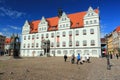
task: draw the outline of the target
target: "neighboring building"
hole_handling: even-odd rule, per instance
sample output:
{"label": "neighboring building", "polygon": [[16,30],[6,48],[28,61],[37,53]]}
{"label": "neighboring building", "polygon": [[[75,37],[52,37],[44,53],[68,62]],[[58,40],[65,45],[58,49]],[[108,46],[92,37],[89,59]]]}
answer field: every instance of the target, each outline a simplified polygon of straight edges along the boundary
{"label": "neighboring building", "polygon": [[102,57],[105,57],[106,55],[106,39],[105,38],[101,38],[101,53]]}
{"label": "neighboring building", "polygon": [[101,56],[101,49],[100,32],[99,16],[99,12],[98,9],[93,10],[92,7],[89,7],[88,11],[74,13],[72,14],[68,14],[68,16],[65,12],[59,13],[59,16],[57,17],[47,18],[43,17],[41,18],[43,19],[30,22],[29,22],[26,20],[22,30],[22,34],[21,49],[21,55],[22,57],[27,56],[25,57],[40,56],[40,54],[43,54],[44,56],[44,51],[41,47],[43,39],[44,40],[49,40],[50,42],[50,49],[49,54],[52,56],[62,56],[66,53],[69,57],[70,56],[74,53],[76,56],[79,52],[81,55],[85,55],[89,53],[91,57],[97,57]]}
{"label": "neighboring building", "polygon": [[2,35],[0,35],[0,55],[3,55],[4,54],[4,50],[5,40],[6,37]]}
{"label": "neighboring building", "polygon": [[119,53],[120,47],[120,26],[119,26],[113,31],[112,35],[113,33],[113,41],[114,53],[117,54]]}
{"label": "neighboring building", "polygon": [[5,54],[10,55],[10,48],[11,38],[6,38],[5,41]]}
{"label": "neighboring building", "polygon": [[20,44],[19,37],[20,36],[16,35],[13,34],[10,38],[6,38],[5,43],[5,53],[9,55],[10,56],[15,56],[15,57],[19,56],[20,52]]}
{"label": "neighboring building", "polygon": [[114,50],[113,43],[113,38],[112,33],[110,33],[107,38],[108,44],[107,42],[108,48],[108,53],[110,54],[114,54]]}

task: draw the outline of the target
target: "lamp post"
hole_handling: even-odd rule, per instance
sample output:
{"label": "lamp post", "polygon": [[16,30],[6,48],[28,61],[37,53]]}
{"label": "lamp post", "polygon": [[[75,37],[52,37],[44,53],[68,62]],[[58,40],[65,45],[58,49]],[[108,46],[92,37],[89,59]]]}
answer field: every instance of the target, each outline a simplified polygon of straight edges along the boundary
{"label": "lamp post", "polygon": [[106,41],[106,45],[107,47],[106,47],[107,59],[107,70],[111,70],[110,62],[108,50],[108,39],[107,40],[108,36],[107,33],[105,37]]}

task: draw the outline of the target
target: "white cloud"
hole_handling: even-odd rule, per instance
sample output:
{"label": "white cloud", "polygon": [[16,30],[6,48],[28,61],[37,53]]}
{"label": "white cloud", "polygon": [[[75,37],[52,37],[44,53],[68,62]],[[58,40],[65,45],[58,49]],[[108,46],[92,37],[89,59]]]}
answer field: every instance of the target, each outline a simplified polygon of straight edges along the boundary
{"label": "white cloud", "polygon": [[0,35],[3,35],[2,31],[1,33],[0,31]]}
{"label": "white cloud", "polygon": [[17,30],[21,30],[22,29],[16,26],[10,26],[10,28]]}
{"label": "white cloud", "polygon": [[9,8],[0,7],[1,14],[0,15],[1,16],[5,16],[5,15],[10,17],[13,18],[18,18],[22,16],[25,16],[25,13],[14,10],[10,9],[11,8],[7,9]]}

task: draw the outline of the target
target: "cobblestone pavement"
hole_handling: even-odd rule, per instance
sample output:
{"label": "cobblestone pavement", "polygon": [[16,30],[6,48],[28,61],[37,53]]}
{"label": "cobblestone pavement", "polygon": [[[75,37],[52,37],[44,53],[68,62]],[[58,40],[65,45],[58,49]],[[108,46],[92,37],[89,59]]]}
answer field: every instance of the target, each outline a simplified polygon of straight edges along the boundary
{"label": "cobblestone pavement", "polygon": [[0,56],[0,60],[9,60],[11,57],[12,56]]}
{"label": "cobblestone pavement", "polygon": [[14,58],[7,59],[9,58],[3,59],[0,57],[3,60],[0,60],[0,80],[120,80],[120,59],[115,59],[117,58],[111,59],[110,58],[111,70],[107,70],[107,62],[106,58],[92,58],[90,59],[90,63],[85,63],[82,65],[78,64],[72,64],[70,63],[70,59],[67,60],[67,62],[64,62],[63,57],[47,57],[49,58],[43,57],[31,58],[13,59]]}

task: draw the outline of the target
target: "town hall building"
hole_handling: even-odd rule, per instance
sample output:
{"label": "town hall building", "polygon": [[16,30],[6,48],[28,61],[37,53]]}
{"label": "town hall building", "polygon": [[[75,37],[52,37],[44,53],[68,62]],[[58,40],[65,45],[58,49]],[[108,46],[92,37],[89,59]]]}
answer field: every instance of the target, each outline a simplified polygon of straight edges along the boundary
{"label": "town hall building", "polygon": [[[40,54],[45,55],[45,51],[42,47],[43,44],[42,41],[47,40],[51,41],[50,42],[50,48],[49,52],[46,53],[50,55],[51,56],[64,56],[64,54],[68,54],[66,55],[70,56],[73,54],[77,55],[79,52],[81,55],[85,55],[89,54],[92,57],[100,57],[101,55],[101,49],[100,32],[99,15],[99,11],[98,9],[94,9],[91,7],[89,7],[87,11],[78,12],[70,14],[67,14],[61,10],[58,16],[49,18],[42,17],[41,20],[37,20],[30,22],[29,22],[26,20],[23,26],[22,31],[22,37],[20,55],[22,57],[36,57],[42,55]],[[47,48],[46,50],[48,50]]]}

